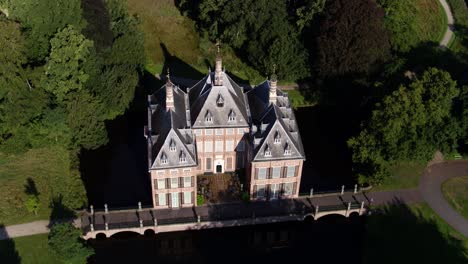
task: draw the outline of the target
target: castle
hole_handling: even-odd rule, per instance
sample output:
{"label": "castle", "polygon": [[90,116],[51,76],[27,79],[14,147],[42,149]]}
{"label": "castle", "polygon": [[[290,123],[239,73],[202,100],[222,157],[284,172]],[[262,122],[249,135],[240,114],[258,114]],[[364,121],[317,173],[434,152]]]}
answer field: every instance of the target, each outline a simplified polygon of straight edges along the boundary
{"label": "castle", "polygon": [[245,169],[246,181],[244,185],[252,200],[262,199],[271,200],[286,197],[297,197],[301,180],[303,163],[305,159],[305,155],[295,116],[288,95],[277,88],[277,77],[273,74],[270,79],[253,88],[242,88],[231,79],[222,67],[222,59],[218,51],[215,70],[205,77],[192,87],[184,88],[172,83],[168,74],[166,84],[152,95],[148,96],[148,125],[146,129],[146,136],[148,143],[148,160],[154,208],[175,208],[196,206],[197,184],[197,175],[204,174],[215,174]]}

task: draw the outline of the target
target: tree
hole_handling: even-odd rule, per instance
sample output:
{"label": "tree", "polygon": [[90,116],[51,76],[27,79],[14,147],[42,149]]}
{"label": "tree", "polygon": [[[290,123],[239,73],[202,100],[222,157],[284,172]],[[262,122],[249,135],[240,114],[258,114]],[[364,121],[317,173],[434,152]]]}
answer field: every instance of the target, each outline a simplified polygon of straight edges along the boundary
{"label": "tree", "polygon": [[79,264],[80,263],[86,263],[88,257],[92,256],[94,253],[93,249],[85,244],[81,237],[81,231],[73,226],[71,223],[60,223],[52,226],[52,227],[48,236],[48,244],[50,248],[56,255],[58,257],[67,263]]}
{"label": "tree", "polygon": [[330,77],[351,74],[365,74],[373,72],[379,64],[387,60],[389,53],[390,47],[387,30],[384,27],[384,11],[372,0],[332,0],[327,2],[325,10],[320,21],[320,26],[318,35],[316,39],[315,71],[322,77]]}
{"label": "tree", "polygon": [[39,198],[35,195],[28,195],[26,200],[25,202],[25,206],[28,211],[28,212],[33,213],[36,215],[37,215],[37,211],[38,213],[40,203],[39,202]]}
{"label": "tree", "polygon": [[28,58],[34,61],[43,61],[49,53],[50,44],[49,41],[56,33],[67,25],[73,25],[78,31],[83,28],[85,24],[82,18],[81,1],[77,0],[22,0],[20,1],[11,1],[10,6],[12,16],[20,21],[26,33],[27,39],[27,45]]}
{"label": "tree", "polygon": [[267,0],[253,1],[235,0],[231,1],[219,0],[202,0],[199,6],[198,25],[207,31],[212,40],[220,39],[234,48],[243,55],[246,60],[260,72],[271,73],[274,64],[278,65],[277,74],[281,79],[296,80],[307,76],[309,71],[307,65],[308,55],[300,39],[300,35],[294,21],[289,21],[288,7],[286,1],[281,0],[265,1]]}
{"label": "tree", "polygon": [[350,139],[348,144],[353,153],[354,170],[358,173],[360,182],[379,183],[389,175],[388,167],[395,162],[413,160],[428,161],[436,150],[451,152],[455,149],[458,140],[463,133],[452,114],[454,99],[460,94],[456,84],[447,72],[434,68],[430,68],[418,79],[412,82],[408,87],[402,86],[390,95],[385,97],[382,102],[377,104],[372,116],[359,135]]}
{"label": "tree", "polygon": [[82,89],[89,78],[89,65],[92,60],[92,56],[93,42],[85,38],[80,32],[75,30],[73,26],[68,26],[57,33],[51,41],[51,45],[52,49],[45,66],[44,88],[55,95],[58,101],[63,101],[67,99],[67,94],[72,91],[78,91]]}

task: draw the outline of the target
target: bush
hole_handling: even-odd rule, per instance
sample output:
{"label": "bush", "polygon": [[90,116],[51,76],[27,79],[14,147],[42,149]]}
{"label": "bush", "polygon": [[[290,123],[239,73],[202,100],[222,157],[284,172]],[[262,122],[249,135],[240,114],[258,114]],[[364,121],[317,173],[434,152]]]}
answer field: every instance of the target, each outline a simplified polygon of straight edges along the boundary
{"label": "bush", "polygon": [[80,230],[76,228],[70,223],[62,223],[60,224],[55,224],[51,229],[48,238],[48,244],[51,250],[60,258],[66,263],[86,263],[88,257],[94,254],[93,249],[87,246],[84,242],[80,236],[81,234]]}
{"label": "bush", "polygon": [[247,202],[251,201],[250,200],[250,196],[249,193],[245,192],[242,192],[241,195],[241,200]]}
{"label": "bush", "polygon": [[197,194],[197,206],[201,206],[201,205],[205,204],[205,199],[203,195],[201,194]]}

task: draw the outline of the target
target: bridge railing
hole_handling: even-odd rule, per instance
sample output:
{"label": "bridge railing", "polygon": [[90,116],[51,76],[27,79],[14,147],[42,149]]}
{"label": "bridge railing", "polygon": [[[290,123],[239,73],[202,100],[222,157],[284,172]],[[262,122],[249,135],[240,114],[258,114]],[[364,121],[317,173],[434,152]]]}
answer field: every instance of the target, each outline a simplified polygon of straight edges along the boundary
{"label": "bridge railing", "polygon": [[318,196],[335,195],[342,195],[347,193],[351,193],[355,194],[360,193],[367,190],[367,189],[362,187],[355,184],[353,188],[349,188],[349,186],[342,185],[341,188],[334,189],[328,190],[321,190],[312,188],[307,192],[303,192],[299,193],[299,197],[302,198],[309,197],[313,197],[314,195]]}

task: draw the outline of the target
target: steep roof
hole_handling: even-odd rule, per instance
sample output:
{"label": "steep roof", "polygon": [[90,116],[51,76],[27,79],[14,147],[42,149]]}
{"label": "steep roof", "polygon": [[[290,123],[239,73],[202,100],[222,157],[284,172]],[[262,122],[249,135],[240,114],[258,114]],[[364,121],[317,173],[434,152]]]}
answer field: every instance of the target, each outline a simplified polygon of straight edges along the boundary
{"label": "steep roof", "polygon": [[[223,73],[223,86],[214,86],[212,82],[215,73],[211,72],[198,83],[188,90],[191,112],[192,128],[203,127],[247,127],[249,122],[247,101],[242,88],[235,83],[226,73]],[[236,117],[235,121],[230,121],[228,117],[231,112],[235,113]],[[211,119],[207,119],[206,116],[211,116]]]}

